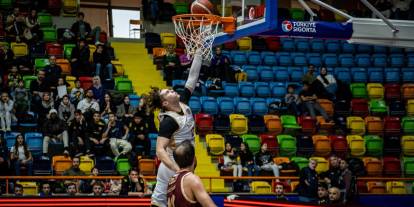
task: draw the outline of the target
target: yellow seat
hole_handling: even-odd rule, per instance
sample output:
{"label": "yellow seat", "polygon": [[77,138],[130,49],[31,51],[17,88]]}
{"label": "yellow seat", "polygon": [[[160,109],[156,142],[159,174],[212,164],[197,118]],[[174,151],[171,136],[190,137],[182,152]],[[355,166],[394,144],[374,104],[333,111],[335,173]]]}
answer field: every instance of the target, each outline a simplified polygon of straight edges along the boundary
{"label": "yellow seat", "polygon": [[225,149],[225,141],[223,136],[219,134],[207,134],[206,137],[206,143],[210,153],[213,155],[222,155]]}
{"label": "yellow seat", "polygon": [[88,175],[90,174],[92,169],[95,165],[93,160],[88,156],[81,156],[80,159],[80,163],[79,167],[81,171],[82,171],[86,174]]}
{"label": "yellow seat", "polygon": [[174,45],[172,46],[176,47],[176,38],[175,34],[171,33],[160,33],[161,41],[162,45],[165,47],[169,45]]}
{"label": "yellow seat", "polygon": [[407,115],[410,116],[414,116],[414,99],[411,99],[407,101],[406,110]]}
{"label": "yellow seat", "polygon": [[359,135],[349,135],[345,138],[347,138],[347,142],[350,150],[350,154],[353,156],[363,156],[365,153],[366,149],[364,139]]}
{"label": "yellow seat", "polygon": [[317,101],[320,105],[325,111],[329,116],[333,116],[334,112],[334,107],[332,101],[331,101],[327,99],[317,99]]}
{"label": "yellow seat", "polygon": [[405,183],[400,181],[389,181],[385,183],[387,184],[386,185],[387,193],[394,194],[405,194],[407,193],[405,185]]}
{"label": "yellow seat", "polygon": [[414,136],[412,135],[405,135],[407,136],[402,136],[401,143],[402,150],[404,155],[407,156],[414,156]]}
{"label": "yellow seat", "polygon": [[282,132],[283,130],[280,118],[276,115],[264,115],[264,119],[265,125],[268,131],[269,132],[273,134],[278,134]]}
{"label": "yellow seat", "polygon": [[238,135],[246,134],[248,131],[248,120],[244,115],[240,114],[230,114],[229,119],[230,117],[231,131],[232,133]]}
{"label": "yellow seat", "polygon": [[323,135],[315,135],[313,136],[312,136],[314,147],[314,154],[317,156],[327,156],[331,153],[332,147],[331,149],[331,144],[330,140],[327,136]]}
{"label": "yellow seat", "polygon": [[384,97],[384,88],[382,84],[378,83],[368,83],[367,85],[368,97],[371,99],[383,99]]}
{"label": "yellow seat", "polygon": [[55,176],[56,175],[61,175],[65,170],[69,169],[72,165],[72,161],[70,157],[66,156],[56,155],[58,156],[53,156],[52,160],[52,164]]}
{"label": "yellow seat", "polygon": [[382,174],[383,168],[382,162],[380,159],[373,157],[364,157],[363,159],[364,165],[368,175],[371,176],[379,176]]}
{"label": "yellow seat", "polygon": [[365,124],[364,120],[360,117],[350,116],[351,117],[347,117],[347,128],[350,129],[350,133],[352,134],[359,135],[364,135],[365,133]]}
{"label": "yellow seat", "polygon": [[15,183],[19,184],[23,186],[23,195],[33,195],[38,196],[38,187],[36,182],[20,181]]}
{"label": "yellow seat", "polygon": [[377,194],[381,194],[386,193],[386,187],[384,183],[385,182],[369,181],[367,183],[367,187],[368,193]]}
{"label": "yellow seat", "polygon": [[156,168],[156,164],[155,160],[151,159],[140,159],[138,162],[139,168],[141,173],[145,176],[153,176],[157,174],[155,174]]}
{"label": "yellow seat", "polygon": [[56,59],[56,64],[60,66],[62,70],[62,74],[65,75],[70,75],[71,73],[71,66],[68,60],[66,59]]}
{"label": "yellow seat", "polygon": [[382,134],[383,130],[383,122],[380,117],[368,116],[363,120],[365,121],[366,129],[369,135],[370,134]]}
{"label": "yellow seat", "polygon": [[115,69],[116,69],[116,73],[113,75],[118,76],[124,76],[125,70],[125,69],[122,63],[119,61],[112,60],[111,62]]}
{"label": "yellow seat", "polygon": [[272,193],[271,185],[268,183],[264,181],[253,181],[251,184],[251,191],[252,193],[261,194],[267,194]]}
{"label": "yellow seat", "polygon": [[18,57],[27,56],[28,54],[28,47],[26,43],[20,43],[12,42],[11,44],[11,48],[15,56]]}
{"label": "yellow seat", "polygon": [[329,169],[329,164],[328,160],[327,160],[323,157],[311,157],[310,160],[316,160],[317,162],[316,172],[319,174],[319,173],[328,171]]}
{"label": "yellow seat", "polygon": [[96,50],[96,46],[94,45],[90,45],[92,44],[88,45],[89,47],[90,54],[89,61],[91,64],[93,61],[93,54]]}
{"label": "yellow seat", "polygon": [[295,192],[296,189],[299,184],[299,181],[292,181],[290,182],[291,192]]}
{"label": "yellow seat", "polygon": [[66,76],[66,82],[67,82],[69,86],[68,87],[67,86],[68,90],[70,90],[74,88],[75,88],[75,83],[76,77],[72,76]]}
{"label": "yellow seat", "polygon": [[237,43],[240,51],[241,50],[251,50],[252,48],[252,39],[249,37],[243,37],[239,39],[238,38]]}

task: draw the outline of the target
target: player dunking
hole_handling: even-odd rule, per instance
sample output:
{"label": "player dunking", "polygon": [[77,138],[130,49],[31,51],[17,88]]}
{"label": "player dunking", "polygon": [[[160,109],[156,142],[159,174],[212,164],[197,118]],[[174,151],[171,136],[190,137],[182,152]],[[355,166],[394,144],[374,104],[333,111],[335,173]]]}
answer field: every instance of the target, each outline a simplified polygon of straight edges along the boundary
{"label": "player dunking", "polygon": [[173,155],[174,148],[183,141],[188,140],[194,145],[194,126],[195,124],[191,110],[187,104],[196,86],[198,79],[202,62],[202,58],[199,51],[194,56],[193,60],[183,94],[180,95],[171,89],[161,89],[153,88],[149,94],[147,102],[153,109],[158,107],[161,111],[159,116],[160,120],[159,134],[157,140],[156,152],[157,156],[161,161],[161,163],[158,169],[157,180],[156,186],[152,195],[151,202],[153,206],[166,207],[167,205],[167,189],[169,179],[180,169],[174,160]]}
{"label": "player dunking", "polygon": [[168,207],[196,207],[200,206],[207,207],[216,207],[216,206],[208,194],[205,190],[203,185],[199,177],[193,174],[195,162],[195,152],[194,147],[190,141],[187,140],[182,142],[177,146],[173,153],[173,156],[177,164],[181,169],[172,177],[170,179],[168,187]]}

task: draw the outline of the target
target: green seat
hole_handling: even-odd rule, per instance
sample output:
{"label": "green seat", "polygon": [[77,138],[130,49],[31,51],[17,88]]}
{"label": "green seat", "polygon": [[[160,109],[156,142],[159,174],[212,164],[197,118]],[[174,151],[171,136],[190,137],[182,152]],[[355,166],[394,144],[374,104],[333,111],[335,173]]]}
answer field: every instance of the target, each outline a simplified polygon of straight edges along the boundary
{"label": "green seat", "polygon": [[260,140],[258,136],[253,134],[245,134],[241,136],[242,140],[247,143],[252,153],[254,154],[260,151],[261,145]]}
{"label": "green seat", "polygon": [[281,117],[281,121],[283,128],[288,129],[299,129],[301,128],[299,124],[298,124],[295,116],[291,115],[282,115]]}
{"label": "green seat", "polygon": [[370,110],[372,115],[386,115],[388,112],[388,108],[385,101],[383,100],[371,100],[369,103]]}
{"label": "green seat", "polygon": [[406,134],[414,134],[414,117],[410,117],[406,116],[407,117],[403,117],[402,122],[401,121],[403,132]]}
{"label": "green seat", "polygon": [[64,57],[67,59],[71,59],[71,55],[73,48],[77,47],[76,46],[75,44],[64,44]]}
{"label": "green seat", "polygon": [[121,175],[125,176],[129,174],[128,173],[131,168],[129,161],[127,158],[120,158],[116,160],[116,166],[117,172]]}
{"label": "green seat", "polygon": [[35,61],[35,67],[37,71],[44,69],[48,64],[49,66],[49,60],[46,58],[36,58]]}
{"label": "green seat", "polygon": [[304,20],[305,14],[304,10],[297,8],[291,8],[290,10],[290,14],[293,20],[302,21]]}
{"label": "green seat", "polygon": [[128,94],[133,92],[133,88],[132,83],[130,80],[121,80],[116,83],[116,90],[122,93],[126,93]]}
{"label": "green seat", "polygon": [[300,170],[305,167],[307,167],[309,162],[308,158],[302,157],[293,157],[292,156],[291,161],[296,163],[298,166]]}
{"label": "green seat", "polygon": [[281,156],[290,157],[295,155],[297,150],[296,143],[296,138],[290,135],[278,135],[277,138],[279,145],[279,155]]}
{"label": "green seat", "polygon": [[43,33],[43,40],[46,42],[56,42],[57,40],[57,33],[55,28],[51,27],[44,27],[46,28],[41,28],[41,29]]}
{"label": "green seat", "polygon": [[48,13],[43,12],[39,12],[38,15],[38,20],[41,28],[42,27],[51,27],[53,24],[52,15]]}
{"label": "green seat", "polygon": [[175,5],[174,6],[176,13],[177,14],[186,14],[190,13],[189,10],[189,4],[185,2],[177,2],[173,4]]}
{"label": "green seat", "polygon": [[8,9],[12,8],[13,4],[13,0],[0,0],[0,8],[4,9]]}
{"label": "green seat", "polygon": [[36,76],[32,76],[26,75],[27,76],[23,76],[24,87],[29,90],[30,88],[31,83],[32,81],[37,79],[37,78]]}
{"label": "green seat", "polygon": [[123,81],[129,81],[129,79],[128,78],[123,76],[118,76],[120,77],[115,77],[114,80],[115,82],[115,86],[118,82]]}
{"label": "green seat", "polygon": [[365,137],[364,135],[364,139],[366,147],[366,155],[369,156],[375,156],[377,157],[382,156],[383,152],[383,139],[381,138],[377,135],[366,135]]}
{"label": "green seat", "polygon": [[407,176],[414,176],[414,157],[403,157],[403,166],[404,174]]}
{"label": "green seat", "polygon": [[368,98],[368,93],[366,87],[367,86],[363,83],[352,83],[351,82],[350,87],[352,94],[353,98]]}

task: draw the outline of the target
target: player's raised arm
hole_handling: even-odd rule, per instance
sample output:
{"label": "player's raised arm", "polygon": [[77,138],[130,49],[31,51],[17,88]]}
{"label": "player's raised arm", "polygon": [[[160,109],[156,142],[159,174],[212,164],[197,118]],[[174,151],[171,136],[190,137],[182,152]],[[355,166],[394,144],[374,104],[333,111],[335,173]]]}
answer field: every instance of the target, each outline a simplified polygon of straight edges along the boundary
{"label": "player's raised arm", "polygon": [[200,70],[202,65],[202,61],[201,50],[197,50],[195,54],[194,55],[193,61],[190,69],[188,78],[186,82],[185,87],[192,93],[196,87],[196,85],[198,81]]}

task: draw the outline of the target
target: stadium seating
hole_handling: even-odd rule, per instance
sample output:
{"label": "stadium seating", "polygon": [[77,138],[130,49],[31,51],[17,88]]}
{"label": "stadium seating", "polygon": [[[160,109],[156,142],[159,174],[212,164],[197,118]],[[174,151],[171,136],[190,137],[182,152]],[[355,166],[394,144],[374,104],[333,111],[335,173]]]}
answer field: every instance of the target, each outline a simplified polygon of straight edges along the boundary
{"label": "stadium seating", "polygon": [[151,176],[155,175],[156,169],[156,165],[155,160],[151,159],[140,159],[138,160],[138,164],[140,171],[140,173],[144,175]]}
{"label": "stadium seating", "polygon": [[350,151],[350,155],[355,156],[362,156],[365,154],[366,150],[364,139],[361,136],[357,135],[348,135],[347,138],[346,137],[349,147]]}
{"label": "stadium seating", "polygon": [[312,160],[316,160],[317,161],[317,165],[316,169],[315,169],[318,174],[322,172],[324,172],[328,170],[329,170],[329,164],[328,160],[327,160],[323,157],[312,157],[308,159]]}
{"label": "stadium seating", "polygon": [[296,138],[289,135],[277,135],[277,139],[279,144],[280,149],[279,150],[279,155],[282,156],[293,156],[295,155],[297,150],[296,143]]}
{"label": "stadium seating", "polygon": [[330,154],[332,149],[331,148],[331,141],[327,136],[323,135],[314,135],[312,136],[315,152],[314,150],[314,155],[317,156],[326,156]]}
{"label": "stadium seating", "polygon": [[375,156],[382,156],[383,152],[383,139],[381,138],[377,135],[365,135],[364,138],[366,149],[366,155]]}
{"label": "stadium seating", "polygon": [[91,171],[92,169],[95,165],[94,159],[93,161],[89,156],[81,156],[80,159],[80,163],[79,167],[81,171],[82,171],[87,175],[91,174]]}
{"label": "stadium seating", "polygon": [[243,142],[247,143],[252,153],[254,153],[254,154],[260,151],[260,149],[261,144],[259,137],[253,134],[245,134],[241,135]]}
{"label": "stadium seating", "polygon": [[52,157],[52,163],[54,174],[55,175],[61,175],[65,170],[69,169],[72,165],[72,161],[70,157],[57,155]]}
{"label": "stadium seating", "polygon": [[210,153],[213,155],[220,155],[224,152],[225,148],[225,142],[224,137],[219,134],[207,134],[206,137],[206,141],[209,153]]}
{"label": "stadium seating", "polygon": [[268,183],[264,181],[255,181],[251,183],[251,191],[252,193],[263,194],[267,194],[272,193],[271,185]]}
{"label": "stadium seating", "polygon": [[248,130],[248,121],[246,117],[244,115],[240,114],[232,114],[230,115],[231,133],[239,135],[246,134]]}

